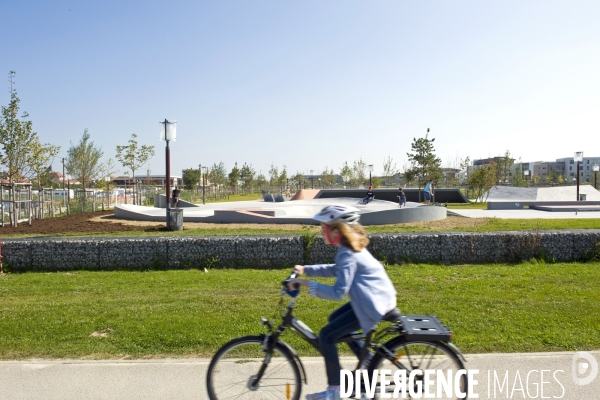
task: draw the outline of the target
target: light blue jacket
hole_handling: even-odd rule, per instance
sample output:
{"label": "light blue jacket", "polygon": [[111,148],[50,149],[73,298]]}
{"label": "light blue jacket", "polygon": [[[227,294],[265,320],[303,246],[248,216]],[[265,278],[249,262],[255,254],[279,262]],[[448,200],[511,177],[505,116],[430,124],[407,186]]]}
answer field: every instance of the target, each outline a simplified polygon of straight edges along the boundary
{"label": "light blue jacket", "polygon": [[390,309],[390,305],[395,306],[396,291],[382,264],[371,255],[366,248],[357,253],[342,245],[338,250],[335,257],[335,264],[309,265],[305,266],[305,274],[310,277],[336,277],[333,287],[313,281],[309,283],[309,293],[313,296],[328,300],[341,301],[345,295],[349,296],[353,310],[357,317],[364,333],[369,332]]}

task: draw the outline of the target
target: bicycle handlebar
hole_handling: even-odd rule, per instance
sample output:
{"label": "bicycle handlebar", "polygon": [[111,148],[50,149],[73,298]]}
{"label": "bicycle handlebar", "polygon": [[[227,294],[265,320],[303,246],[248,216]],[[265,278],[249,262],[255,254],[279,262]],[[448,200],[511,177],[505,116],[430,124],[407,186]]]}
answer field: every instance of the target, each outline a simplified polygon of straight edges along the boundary
{"label": "bicycle handlebar", "polygon": [[299,293],[299,289],[300,285],[296,283],[295,285],[294,283],[294,289],[296,290],[291,290],[288,285],[290,281],[298,276],[298,272],[296,270],[292,270],[289,277],[282,281],[282,290],[283,290],[291,297],[296,297]]}

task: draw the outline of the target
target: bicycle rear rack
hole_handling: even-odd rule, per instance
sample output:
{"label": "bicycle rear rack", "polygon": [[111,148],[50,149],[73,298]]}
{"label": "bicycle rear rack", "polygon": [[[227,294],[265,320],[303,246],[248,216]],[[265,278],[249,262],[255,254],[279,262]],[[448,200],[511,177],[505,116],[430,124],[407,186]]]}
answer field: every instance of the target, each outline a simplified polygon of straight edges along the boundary
{"label": "bicycle rear rack", "polygon": [[449,342],[453,332],[447,328],[437,317],[428,315],[401,315],[400,320],[402,330],[405,335],[407,340],[413,340],[434,341]]}

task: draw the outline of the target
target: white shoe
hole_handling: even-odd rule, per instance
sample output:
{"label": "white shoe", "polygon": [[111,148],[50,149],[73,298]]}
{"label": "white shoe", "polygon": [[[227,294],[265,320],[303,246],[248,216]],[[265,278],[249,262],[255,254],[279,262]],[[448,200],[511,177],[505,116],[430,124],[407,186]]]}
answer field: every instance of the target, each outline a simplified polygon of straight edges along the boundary
{"label": "white shoe", "polygon": [[368,368],[370,364],[370,362],[373,357],[373,356],[370,352],[366,357],[360,364],[358,368],[358,370],[368,370]]}
{"label": "white shoe", "polygon": [[328,388],[326,391],[316,393],[312,394],[308,394],[306,397],[307,400],[340,400],[340,392],[341,391]]}

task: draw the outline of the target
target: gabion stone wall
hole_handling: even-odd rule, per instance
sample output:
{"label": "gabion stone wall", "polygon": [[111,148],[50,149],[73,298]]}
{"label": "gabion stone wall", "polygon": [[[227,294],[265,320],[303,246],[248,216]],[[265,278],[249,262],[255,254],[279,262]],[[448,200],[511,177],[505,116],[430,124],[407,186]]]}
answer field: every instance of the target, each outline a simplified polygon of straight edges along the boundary
{"label": "gabion stone wall", "polygon": [[[305,236],[242,236],[238,237],[166,237],[63,239],[25,239],[3,240],[2,245],[3,263],[12,271],[55,271],[79,269],[103,270],[126,269],[231,268],[281,268],[301,264],[332,263],[337,248],[325,244],[319,236],[312,240]],[[589,259],[600,256],[600,230],[575,231],[504,232],[482,233],[430,233],[384,234],[371,235],[369,249],[377,258],[389,263],[404,262],[424,262],[449,264],[472,263],[513,262],[534,257],[558,261],[573,261]]]}
{"label": "gabion stone wall", "polygon": [[379,258],[384,259],[388,262],[399,262],[404,261],[441,263],[450,264],[473,263],[514,262],[530,259],[534,257],[558,261],[573,261],[589,259],[595,256],[599,256],[600,247],[596,247],[600,237],[600,230],[575,231],[502,232],[476,233],[424,233],[402,234],[384,234],[371,236],[370,251]]}

